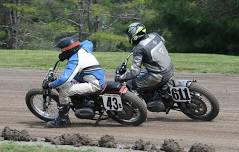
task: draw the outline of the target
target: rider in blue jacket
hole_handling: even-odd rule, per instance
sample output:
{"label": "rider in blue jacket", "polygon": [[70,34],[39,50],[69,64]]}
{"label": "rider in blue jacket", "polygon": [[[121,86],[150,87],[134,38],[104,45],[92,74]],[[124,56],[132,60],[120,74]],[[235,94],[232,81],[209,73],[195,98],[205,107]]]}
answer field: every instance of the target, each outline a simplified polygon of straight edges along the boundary
{"label": "rider in blue jacket", "polygon": [[67,37],[59,40],[55,47],[62,49],[59,55],[59,60],[61,61],[68,60],[67,64],[61,76],[57,79],[52,82],[44,84],[43,87],[58,88],[59,92],[59,100],[60,104],[58,105],[59,113],[58,117],[54,120],[47,123],[47,126],[52,128],[59,127],[63,127],[67,126],[70,122],[68,114],[69,110],[69,102],[70,98],[68,97],[75,94],[79,94],[92,93],[101,90],[105,82],[105,74],[95,56],[92,54],[93,50],[93,45],[91,41],[87,40],[80,42],[76,39],[71,37]]}

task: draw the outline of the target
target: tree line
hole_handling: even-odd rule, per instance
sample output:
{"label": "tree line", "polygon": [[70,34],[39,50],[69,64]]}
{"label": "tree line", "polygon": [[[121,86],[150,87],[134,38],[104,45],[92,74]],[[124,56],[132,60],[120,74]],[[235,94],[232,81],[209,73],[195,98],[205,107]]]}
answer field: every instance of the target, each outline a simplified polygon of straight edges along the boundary
{"label": "tree line", "polygon": [[141,22],[145,24],[148,32],[159,32],[166,40],[166,45],[170,52],[198,52],[207,53],[230,54],[239,54],[239,0],[166,0],[75,0],[0,0],[0,48],[17,49],[52,49],[55,40],[65,36],[73,35],[77,36],[81,39],[89,39],[93,40],[96,50],[103,51],[128,51],[132,48],[127,42],[125,31],[128,25],[133,22]]}

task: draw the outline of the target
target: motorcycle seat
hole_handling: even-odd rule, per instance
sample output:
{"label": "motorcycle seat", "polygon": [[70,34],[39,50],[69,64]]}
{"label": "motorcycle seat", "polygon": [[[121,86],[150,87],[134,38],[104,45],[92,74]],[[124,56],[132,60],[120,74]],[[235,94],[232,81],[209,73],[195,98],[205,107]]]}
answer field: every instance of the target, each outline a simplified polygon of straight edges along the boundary
{"label": "motorcycle seat", "polygon": [[[119,93],[118,92],[121,88],[122,84],[121,86],[121,83],[112,81],[107,81],[109,82],[106,82],[103,88],[104,89],[102,89],[99,91],[91,93],[86,93],[79,96],[92,96],[97,95],[95,96],[102,94],[106,92],[111,93],[115,93],[115,92]],[[74,95],[73,95],[70,97],[78,96],[80,95],[76,94]]]}
{"label": "motorcycle seat", "polygon": [[100,91],[100,95],[101,94],[105,92],[110,92],[119,91],[121,87],[121,83],[112,81],[107,81],[105,84],[104,88]]}

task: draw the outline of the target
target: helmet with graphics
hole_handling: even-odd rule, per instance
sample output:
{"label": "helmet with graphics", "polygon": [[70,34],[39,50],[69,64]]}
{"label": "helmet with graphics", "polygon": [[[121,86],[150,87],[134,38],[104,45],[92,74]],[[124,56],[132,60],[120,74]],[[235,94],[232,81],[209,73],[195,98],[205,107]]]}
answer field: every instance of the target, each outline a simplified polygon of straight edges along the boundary
{"label": "helmet with graphics", "polygon": [[134,44],[138,44],[140,40],[144,37],[146,33],[146,29],[144,25],[142,23],[136,22],[135,23],[131,23],[128,27],[126,32],[129,38],[129,43]]}
{"label": "helmet with graphics", "polygon": [[78,39],[74,37],[64,37],[57,41],[55,46],[56,48],[60,48],[61,49],[61,53],[59,55],[59,60],[61,61],[65,61],[63,60],[68,59],[79,49],[80,43]]}

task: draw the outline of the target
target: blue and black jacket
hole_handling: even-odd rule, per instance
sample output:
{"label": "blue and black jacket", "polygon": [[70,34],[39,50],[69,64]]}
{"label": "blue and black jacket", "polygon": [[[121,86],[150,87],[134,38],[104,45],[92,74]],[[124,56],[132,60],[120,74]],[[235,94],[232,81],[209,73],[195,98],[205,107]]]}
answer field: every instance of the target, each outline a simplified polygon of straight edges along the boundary
{"label": "blue and black jacket", "polygon": [[93,45],[91,41],[87,40],[80,42],[80,48],[76,53],[72,55],[68,61],[63,73],[58,79],[54,81],[49,84],[49,87],[53,88],[57,88],[62,86],[68,82],[72,81],[74,79],[78,81],[80,83],[84,75],[94,75],[99,81],[101,87],[103,87],[105,82],[105,74],[101,67],[100,68],[99,63],[93,54],[92,55],[93,49]]}

